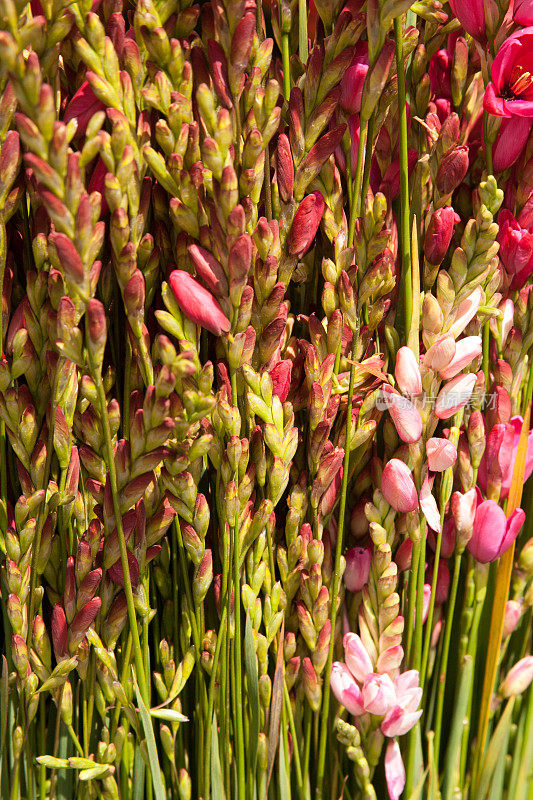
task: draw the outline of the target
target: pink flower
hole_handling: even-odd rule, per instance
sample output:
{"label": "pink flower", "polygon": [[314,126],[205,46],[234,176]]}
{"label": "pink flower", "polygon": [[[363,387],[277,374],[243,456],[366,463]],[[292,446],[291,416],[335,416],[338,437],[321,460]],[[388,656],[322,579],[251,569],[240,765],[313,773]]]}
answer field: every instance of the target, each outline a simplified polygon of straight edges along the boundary
{"label": "pink flower", "polygon": [[499,231],[497,239],[500,245],[499,255],[506,271],[512,279],[512,288],[521,288],[533,272],[533,234],[528,230],[521,227],[509,210],[503,209],[498,216]]}
{"label": "pink flower", "polygon": [[369,68],[368,59],[368,44],[365,40],[357,43],[352,61],[350,65],[344,74],[340,84],[341,93],[339,103],[347,115],[359,114],[361,107],[361,101],[365,79]]}
{"label": "pink flower", "polygon": [[[512,474],[518,448],[518,444],[523,421],[522,416],[513,416],[506,427],[507,433],[512,426],[512,441],[509,437],[509,432],[500,443],[492,448],[491,432],[487,438],[487,448],[481,460],[478,475],[478,483],[485,494],[487,490],[489,473],[487,465],[496,458],[502,471],[500,497],[506,498],[509,492],[512,478]],[[533,471],[533,430],[529,431],[524,482],[529,478]]]}
{"label": "pink flower", "polygon": [[479,285],[468,297],[459,304],[452,315],[453,321],[450,327],[450,331],[456,339],[461,334],[469,323],[476,315],[484,296]]}
{"label": "pink flower", "polygon": [[348,550],[345,555],[346,565],[344,575],[344,582],[346,587],[349,591],[356,592],[361,590],[368,582],[370,566],[372,559],[372,547],[355,547]]}
{"label": "pink flower", "polygon": [[457,342],[454,356],[451,360],[444,368],[439,371],[441,378],[446,380],[454,377],[472,362],[476,358],[482,353],[482,341],[480,336],[467,336]]}
{"label": "pink flower", "polygon": [[533,25],[533,0],[514,0],[513,17],[518,24],[527,26],[529,25]]}
{"label": "pink flower", "polygon": [[88,125],[93,115],[98,111],[105,110],[105,105],[97,98],[89,84],[88,81],[84,81],[78,90],[72,97],[66,106],[63,118],[65,124],[76,118],[77,123],[76,136],[84,135]]}
{"label": "pink flower", "polygon": [[395,392],[391,386],[385,384],[382,388],[382,399],[390,414],[400,438],[407,443],[413,443],[418,441],[422,434],[422,420],[419,412],[415,406],[405,397]]}
{"label": "pink flower", "polygon": [[485,37],[485,19],[484,0],[449,0],[450,7],[466,32],[479,41],[484,41]]}
{"label": "pink flower", "polygon": [[516,509],[507,520],[502,508],[493,500],[486,500],[478,505],[475,516],[472,536],[467,546],[469,551],[478,562],[485,563],[495,561],[512,545],[519,533],[525,520],[525,512],[521,509]]}
{"label": "pink flower", "polygon": [[431,472],[441,472],[450,467],[455,463],[457,456],[457,451],[453,444],[444,438],[432,437],[426,442],[426,452],[428,459],[428,465]]}
{"label": "pink flower", "polygon": [[364,710],[369,713],[379,716],[384,716],[396,702],[396,693],[393,682],[388,674],[371,673],[367,675],[363,683],[362,692]]}
{"label": "pink flower", "polygon": [[332,666],[331,679],[331,687],[333,692],[339,703],[345,707],[351,714],[358,716],[364,713],[363,699],[361,690],[347,666],[341,662],[334,662]]}
{"label": "pink flower", "polygon": [[513,165],[518,159],[523,151],[529,137],[533,123],[533,119],[513,116],[509,118],[503,118],[494,143],[492,152],[493,164],[493,169],[495,173],[501,172]]}
{"label": "pink flower", "polygon": [[503,42],[493,62],[491,69],[492,81],[487,85],[484,98],[484,109],[495,116],[506,117],[518,116],[523,117],[533,117],[533,79],[531,75],[531,56],[533,49],[533,27],[528,27],[514,33]]}
{"label": "pink flower", "polygon": [[511,668],[502,685],[501,692],[504,697],[516,696],[525,692],[533,680],[533,656],[526,656],[519,661]]}
{"label": "pink flower", "polygon": [[446,419],[452,416],[459,410],[464,407],[471,397],[476,381],[476,375],[471,373],[460,374],[444,385],[437,398],[434,411],[435,415],[440,419]]}
{"label": "pink flower", "polygon": [[390,800],[399,800],[405,786],[406,779],[406,775],[399,745],[396,740],[391,740],[388,745],[385,754],[384,765],[386,781]]}
{"label": "pink flower", "polygon": [[441,529],[440,513],[435,499],[432,493],[433,478],[429,479],[427,474],[420,489],[420,507],[425,517],[430,528],[434,531],[438,533]]}
{"label": "pink flower", "polygon": [[210,292],[200,284],[187,272],[180,270],[173,270],[169,277],[169,283],[180,307],[186,317],[218,336],[229,332],[231,326],[220,305]]}
{"label": "pink flower", "polygon": [[467,544],[472,535],[477,505],[477,490],[473,487],[463,494],[458,491],[454,492],[451,499],[451,505],[456,537],[463,547]]}
{"label": "pink flower", "polygon": [[388,503],[397,511],[403,513],[416,510],[418,507],[418,498],[415,485],[409,467],[402,461],[396,458],[394,458],[387,462],[382,474],[381,485],[381,490]]}
{"label": "pink flower", "polygon": [[429,75],[432,94],[438,98],[452,99],[451,88],[452,56],[447,49],[439,49],[432,58],[429,65]]}
{"label": "pink flower", "polygon": [[422,382],[418,362],[413,352],[409,347],[403,346],[397,351],[395,370],[395,379],[402,393],[409,396],[416,396],[422,394]]}
{"label": "pink flower", "polygon": [[345,652],[345,658],[346,664],[354,678],[362,683],[365,679],[366,675],[373,672],[373,665],[369,655],[360,638],[357,634],[349,632],[343,637],[343,644]]}
{"label": "pink flower", "polygon": [[522,614],[522,606],[520,602],[513,600],[508,600],[505,607],[504,624],[502,635],[502,639],[504,639],[511,635],[517,626]]}
{"label": "pink flower", "polygon": [[427,350],[423,358],[424,366],[435,371],[445,368],[451,361],[455,355],[456,345],[454,336],[451,332],[447,332],[439,337]]}
{"label": "pink flower", "polygon": [[381,725],[381,730],[385,736],[393,737],[403,735],[414,726],[422,714],[422,710],[416,710],[422,698],[422,690],[419,686],[419,676],[417,670],[410,670],[401,674],[395,679],[394,686],[396,693],[396,705],[388,711]]}

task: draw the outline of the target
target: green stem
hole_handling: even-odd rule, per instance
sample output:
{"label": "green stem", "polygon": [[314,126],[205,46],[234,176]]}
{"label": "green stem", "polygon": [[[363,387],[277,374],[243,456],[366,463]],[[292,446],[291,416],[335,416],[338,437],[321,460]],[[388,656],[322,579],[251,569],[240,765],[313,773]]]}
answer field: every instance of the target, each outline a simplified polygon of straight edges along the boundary
{"label": "green stem", "polygon": [[430,602],[426,624],[426,629],[420,675],[420,685],[423,689],[426,680],[429,657],[429,652],[431,643],[436,590],[438,576],[439,564],[442,540],[442,533],[445,509],[442,507],[440,517],[440,530],[438,534],[435,549],[433,574],[432,578]]}
{"label": "green stem", "polygon": [[303,65],[307,64],[308,54],[308,43],[307,20],[307,4],[306,0],[298,0],[299,40],[299,57]]}
{"label": "green stem", "polygon": [[421,545],[419,537],[413,544],[408,586],[407,626],[406,651],[407,663],[412,664],[412,647],[416,615],[416,598],[417,586],[418,566],[420,558]]}
{"label": "green stem", "polygon": [[483,134],[485,146],[485,154],[486,158],[487,170],[488,176],[493,174],[492,144],[492,143],[488,135],[488,114],[485,110],[483,113]]}
{"label": "green stem", "polygon": [[435,754],[438,764],[440,749],[440,744],[442,729],[442,722],[445,688],[445,682],[453,622],[460,573],[461,561],[461,555],[456,552],[454,564],[454,570],[447,611],[444,635],[443,647],[438,678],[438,689],[436,714],[434,730],[435,730]]}
{"label": "green stem", "polygon": [[360,134],[359,137],[357,161],[354,179],[354,186],[352,194],[352,201],[350,209],[350,214],[348,240],[348,246],[353,246],[356,221],[360,214],[361,206],[361,191],[363,176],[363,169],[365,157],[365,150],[367,138],[368,123],[361,120]]}
{"label": "green stem", "polygon": [[410,223],[408,157],[406,94],[406,89],[403,52],[403,39],[402,20],[401,15],[394,19],[394,27],[396,51],[398,90],[399,142],[400,174],[400,243],[402,270],[401,286],[403,297],[405,335],[407,336],[410,330],[413,310]]}
{"label": "green stem", "polygon": [[325,768],[327,737],[329,728],[330,685],[335,639],[337,604],[341,578],[340,567],[343,544],[347,499],[347,494],[349,470],[350,446],[352,435],[352,413],[355,376],[355,358],[357,343],[357,336],[354,330],[352,348],[346,426],[346,434],[342,481],[339,508],[338,527],[333,578],[332,591],[330,598],[330,637],[327,660],[324,675],[320,734],[318,756],[316,794],[317,800],[323,797],[323,784]]}
{"label": "green stem", "polygon": [[284,93],[285,99],[288,103],[290,96],[291,89],[290,68],[289,36],[289,32],[283,32],[282,5],[280,1],[279,6],[279,14],[281,35],[282,53],[283,79]]}
{"label": "green stem", "polygon": [[285,677],[284,676],[283,683],[285,703],[293,744],[293,757],[295,769],[298,792],[301,800],[305,800],[305,790],[299,750],[298,744],[298,740],[289,692],[286,683]]}

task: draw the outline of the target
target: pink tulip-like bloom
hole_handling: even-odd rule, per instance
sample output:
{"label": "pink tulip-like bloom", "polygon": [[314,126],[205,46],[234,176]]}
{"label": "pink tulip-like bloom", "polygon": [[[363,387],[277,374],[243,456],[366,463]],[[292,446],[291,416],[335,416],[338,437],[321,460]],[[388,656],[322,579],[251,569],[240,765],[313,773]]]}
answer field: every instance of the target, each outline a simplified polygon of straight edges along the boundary
{"label": "pink tulip-like bloom", "polygon": [[386,465],[383,471],[381,481],[381,491],[387,502],[397,511],[401,513],[406,513],[418,509],[418,498],[416,488],[412,476],[411,471],[405,462],[393,457]]}
{"label": "pink tulip-like bloom", "polygon": [[[506,435],[493,445],[493,428],[487,438],[487,448],[481,460],[478,473],[478,484],[486,494],[489,479],[491,475],[487,465],[491,464],[492,473],[498,465],[501,470],[501,482],[500,497],[504,499],[509,493],[523,420],[520,415],[512,417],[505,429]],[[533,472],[533,429],[528,433],[528,439],[524,483]]]}
{"label": "pink tulip-like bloom", "polygon": [[470,399],[476,382],[476,375],[471,373],[463,374],[457,376],[447,383],[440,391],[435,404],[435,415],[441,419],[446,419],[452,416],[467,404]]}
{"label": "pink tulip-like bloom", "polygon": [[522,228],[509,210],[503,209],[498,216],[499,231],[497,239],[500,245],[499,256],[507,273],[512,279],[512,288],[522,288],[533,273],[533,235],[529,230]]}
{"label": "pink tulip-like bloom", "polygon": [[369,67],[368,60],[368,44],[365,40],[357,43],[352,61],[350,65],[344,74],[340,84],[341,93],[340,98],[340,104],[347,115],[359,114],[361,107],[361,102],[364,84]]}
{"label": "pink tulip-like bloom", "polygon": [[331,687],[334,694],[339,703],[345,707],[353,716],[358,716],[364,713],[363,698],[361,690],[359,686],[347,665],[341,662],[334,662],[332,666],[331,679]]}
{"label": "pink tulip-like bloom", "polygon": [[494,500],[486,500],[478,505],[475,516],[472,536],[467,546],[469,551],[478,562],[485,563],[495,561],[513,544],[522,527],[526,516],[522,509],[516,509],[507,520],[502,508]]}
{"label": "pink tulip-like bloom", "polygon": [[418,362],[413,352],[409,347],[403,346],[397,351],[395,370],[395,379],[402,393],[409,396],[416,396],[422,394],[422,382]]}
{"label": "pink tulip-like bloom", "polygon": [[453,378],[482,353],[482,341],[480,336],[467,336],[457,342],[454,356],[448,364],[439,371],[441,378],[447,380]]}
{"label": "pink tulip-like bloom", "polygon": [[381,725],[381,731],[385,736],[392,737],[404,735],[414,726],[422,714],[422,709],[417,710],[422,698],[422,690],[419,686],[419,675],[417,670],[410,670],[399,675],[394,682],[394,687],[396,694],[396,703],[386,714]]}
{"label": "pink tulip-like bloom", "polygon": [[524,149],[528,140],[533,124],[533,119],[522,117],[514,116],[507,118],[503,118],[492,149],[493,167],[494,173],[498,173],[507,169],[517,161]]}
{"label": "pink tulip-like bloom", "polygon": [[502,685],[501,690],[501,694],[505,697],[517,696],[525,692],[533,680],[533,656],[526,656],[519,661],[511,668]]}
{"label": "pink tulip-like bloom", "polygon": [[169,283],[180,308],[189,319],[218,336],[229,332],[231,326],[219,303],[207,289],[200,284],[187,272],[180,270],[173,270],[169,277]]}
{"label": "pink tulip-like bloom", "polygon": [[533,27],[528,27],[516,32],[505,40],[498,51],[491,68],[491,75],[492,81],[487,84],[484,99],[484,110],[496,116],[509,118],[513,116],[533,118],[533,77],[531,73],[531,56],[533,49]]}
{"label": "pink tulip-like bloom", "polygon": [[396,740],[391,740],[387,746],[384,762],[385,776],[390,800],[399,800],[405,786],[406,779],[406,775],[399,745]]}
{"label": "pink tulip-like bloom", "polygon": [[410,400],[394,391],[390,385],[384,385],[382,389],[382,400],[390,414],[399,436],[405,443],[413,443],[418,441],[422,434],[422,420],[419,412]]}
{"label": "pink tulip-like bloom", "polygon": [[396,693],[394,685],[389,675],[387,674],[370,673],[366,677],[363,684],[362,691],[364,710],[369,713],[379,716],[384,716],[396,703]]}
{"label": "pink tulip-like bloom", "polygon": [[370,566],[372,559],[372,547],[355,547],[348,550],[345,555],[346,566],[343,577],[346,588],[350,591],[355,592],[360,591],[368,582]]}
{"label": "pink tulip-like bloom", "polygon": [[373,671],[373,665],[369,655],[360,638],[357,634],[349,632],[343,637],[343,644],[345,652],[345,658],[346,664],[352,674],[358,681],[363,682],[367,674]]}
{"label": "pink tulip-like bloom", "polygon": [[513,13],[513,18],[518,24],[526,26],[533,25],[533,0],[514,0]]}
{"label": "pink tulip-like bloom", "polygon": [[455,463],[457,456],[457,451],[454,445],[446,439],[437,437],[431,437],[426,444],[426,452],[428,459],[428,465],[431,472],[441,472],[450,467]]}
{"label": "pink tulip-like bloom", "polygon": [[479,41],[483,41],[486,37],[485,30],[485,17],[484,0],[449,0],[450,7],[466,32]]}

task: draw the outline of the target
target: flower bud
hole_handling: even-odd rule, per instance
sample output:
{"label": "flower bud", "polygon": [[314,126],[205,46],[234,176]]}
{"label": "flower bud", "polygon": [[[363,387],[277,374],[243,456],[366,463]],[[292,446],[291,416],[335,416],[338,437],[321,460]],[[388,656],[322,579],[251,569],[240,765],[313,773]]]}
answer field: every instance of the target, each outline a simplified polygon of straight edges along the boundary
{"label": "flower bud", "polygon": [[455,148],[446,155],[444,157],[439,167],[436,178],[436,186],[441,195],[446,195],[451,194],[454,190],[463,180],[468,170],[469,159],[467,146],[462,145]]}
{"label": "flower bud", "polygon": [[424,243],[424,254],[428,262],[433,266],[439,266],[442,262],[448,250],[453,234],[455,225],[460,219],[451,206],[446,206],[435,211],[431,217],[425,236]]}
{"label": "flower bud", "polygon": [[381,481],[381,490],[388,503],[397,511],[401,513],[405,513],[416,510],[419,504],[415,485],[409,467],[402,461],[396,458],[392,458],[386,465],[383,471]]}
{"label": "flower bud", "polygon": [[396,381],[401,392],[409,396],[416,396],[422,394],[422,382],[418,362],[414,354],[410,348],[403,346],[398,351],[396,356],[395,375]]}
{"label": "flower bud", "polygon": [[513,666],[507,675],[500,689],[502,695],[507,698],[517,696],[524,693],[533,680],[533,656],[526,656],[519,661]]}
{"label": "flower bud", "polygon": [[300,257],[304,255],[310,247],[317,232],[324,211],[325,205],[324,199],[320,191],[316,191],[305,197],[300,204],[296,213],[289,233],[287,246],[289,254]]}
{"label": "flower bud", "polygon": [[344,582],[346,587],[349,591],[356,592],[361,590],[368,582],[370,566],[372,559],[372,547],[355,547],[347,551],[345,555],[346,565],[344,575]]}
{"label": "flower bud", "polygon": [[182,270],[175,270],[170,273],[169,283],[180,308],[189,319],[217,336],[230,332],[231,325],[218,302],[209,291],[202,286],[188,273]]}

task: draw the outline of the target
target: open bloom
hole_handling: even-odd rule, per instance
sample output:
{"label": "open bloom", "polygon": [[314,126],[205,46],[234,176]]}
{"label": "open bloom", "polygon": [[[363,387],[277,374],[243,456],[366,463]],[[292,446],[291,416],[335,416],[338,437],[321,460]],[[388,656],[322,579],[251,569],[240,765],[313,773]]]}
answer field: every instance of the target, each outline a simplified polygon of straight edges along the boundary
{"label": "open bloom", "polygon": [[383,716],[395,705],[396,699],[396,693],[394,685],[389,675],[387,674],[370,673],[365,679],[362,689],[363,704],[366,712],[379,716]]}
{"label": "open bloom", "polygon": [[394,687],[396,695],[396,703],[387,713],[381,725],[381,730],[385,736],[393,737],[405,734],[414,726],[422,714],[422,710],[417,710],[422,697],[422,690],[419,686],[419,676],[417,670],[410,670],[399,675],[394,682]]}
{"label": "open bloom", "polygon": [[338,701],[353,715],[358,716],[364,713],[362,691],[345,663],[339,662],[334,662],[332,666],[331,679],[331,687],[334,694]]}
{"label": "open bloom", "polygon": [[[514,33],[504,41],[495,58],[491,68],[491,81],[487,85],[484,98],[484,109],[495,116],[506,117],[533,117],[533,77],[532,73],[533,61],[533,27],[528,27]],[[463,3],[464,6],[472,4]]]}
{"label": "open bloom", "polygon": [[478,505],[475,516],[472,536],[466,547],[478,562],[485,563],[495,561],[512,545],[519,533],[525,520],[525,512],[521,509],[516,509],[507,520],[504,510],[493,500],[486,500]]}

